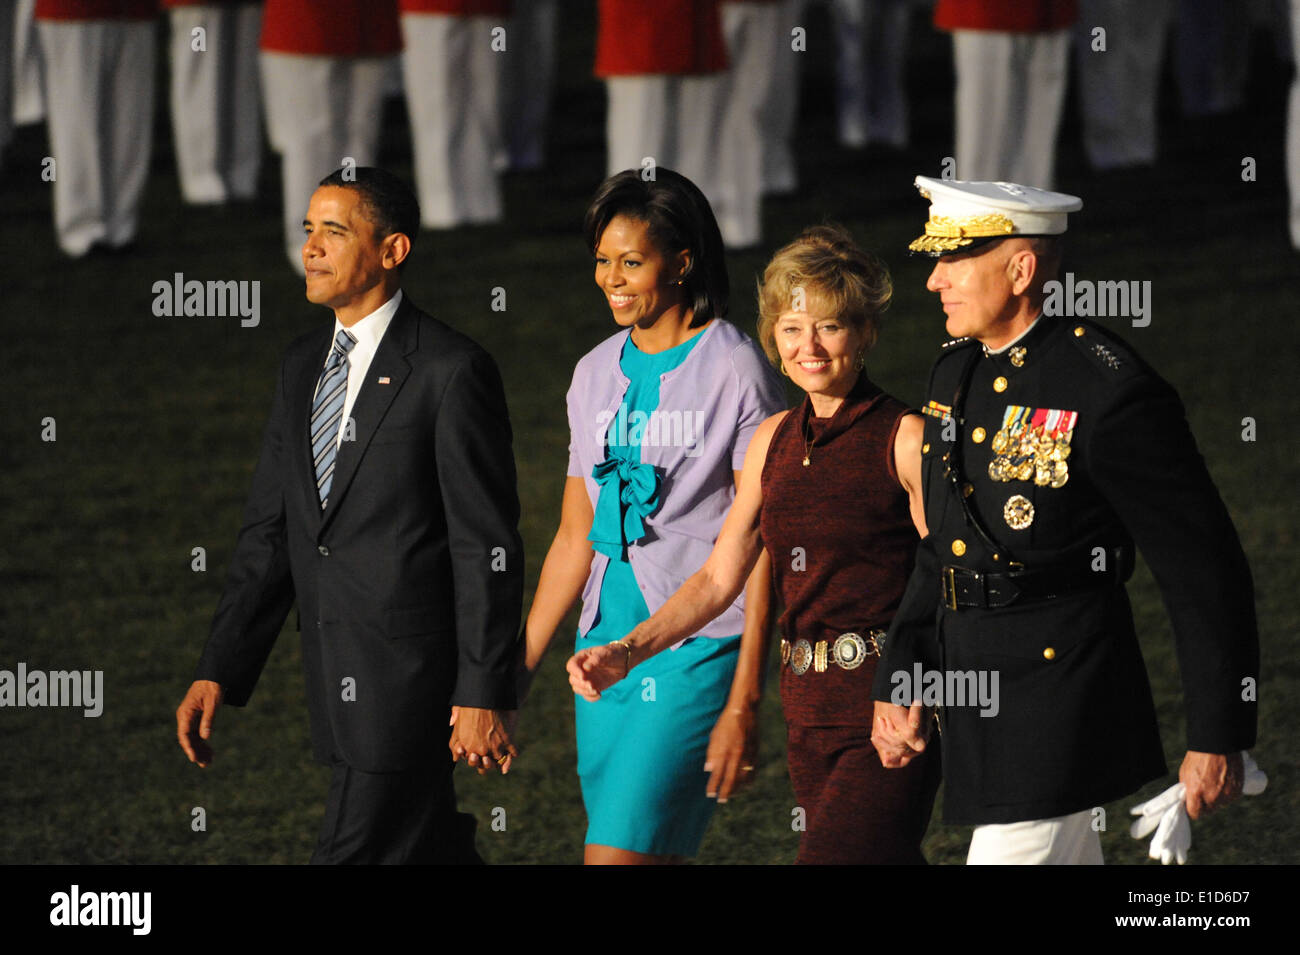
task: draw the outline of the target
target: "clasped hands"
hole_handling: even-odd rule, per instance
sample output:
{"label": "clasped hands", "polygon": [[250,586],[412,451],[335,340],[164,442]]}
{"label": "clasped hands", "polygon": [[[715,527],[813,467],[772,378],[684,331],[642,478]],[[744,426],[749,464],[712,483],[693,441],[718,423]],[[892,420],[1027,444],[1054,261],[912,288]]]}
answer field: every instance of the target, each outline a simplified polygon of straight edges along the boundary
{"label": "clasped hands", "polygon": [[469,707],[453,706],[450,721],[451,731],[448,744],[454,763],[464,758],[469,766],[476,769],[481,776],[498,768],[503,775],[507,774],[514,758],[518,756],[518,750],[511,740],[517,719],[517,710],[501,711]]}
{"label": "clasped hands", "polygon": [[910,708],[883,701],[874,701],[871,742],[877,753],[883,766],[890,768],[902,768],[924,751],[927,746],[932,722],[928,715],[930,711],[918,701],[913,703]]}

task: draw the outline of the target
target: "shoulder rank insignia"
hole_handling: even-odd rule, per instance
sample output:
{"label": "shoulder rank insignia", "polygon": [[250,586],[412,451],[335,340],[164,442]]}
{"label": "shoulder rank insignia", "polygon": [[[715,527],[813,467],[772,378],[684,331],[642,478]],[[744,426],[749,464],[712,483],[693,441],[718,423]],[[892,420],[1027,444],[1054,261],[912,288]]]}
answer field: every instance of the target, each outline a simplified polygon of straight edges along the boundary
{"label": "shoulder rank insignia", "polygon": [[1101,343],[1095,343],[1092,347],[1093,353],[1106,365],[1112,369],[1117,369],[1121,367],[1122,362],[1111,350]]}
{"label": "shoulder rank insignia", "polygon": [[920,409],[924,414],[943,419],[951,416],[952,407],[933,400],[930,400],[926,406]]}
{"label": "shoulder rank insignia", "polygon": [[1077,421],[1077,412],[1053,409],[1035,409],[1019,406],[1007,406],[1001,428],[990,443],[994,456],[988,467],[989,478],[998,482],[1033,481],[1036,486],[1062,487],[1069,480],[1068,461],[1073,430]]}

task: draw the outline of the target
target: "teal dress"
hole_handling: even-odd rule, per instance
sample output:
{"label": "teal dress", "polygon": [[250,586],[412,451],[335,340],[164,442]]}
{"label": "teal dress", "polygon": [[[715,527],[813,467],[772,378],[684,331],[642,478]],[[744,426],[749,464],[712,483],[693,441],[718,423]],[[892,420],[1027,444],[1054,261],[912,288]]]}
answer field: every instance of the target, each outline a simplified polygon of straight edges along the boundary
{"label": "teal dress", "polygon": [[[630,677],[607,689],[595,704],[575,697],[578,768],[589,823],[585,842],[648,854],[695,856],[715,805],[705,794],[708,775],[703,770],[710,733],[728,698],[738,656],[740,636],[722,638],[692,637],[675,650],[663,651],[635,668]],[[600,486],[591,535],[593,546],[610,557],[601,585],[598,614],[591,629],[575,641],[577,650],[621,639],[651,616],[626,553],[644,533],[642,518],[657,508],[660,475],[642,460],[637,429],[628,427],[628,444],[618,444],[621,430],[617,416],[608,433],[608,456],[592,473]],[[701,337],[699,333],[686,342],[657,354],[642,353],[628,337],[619,364],[630,383],[623,401],[629,418],[636,410],[648,414],[658,407],[660,376],[681,364]]]}

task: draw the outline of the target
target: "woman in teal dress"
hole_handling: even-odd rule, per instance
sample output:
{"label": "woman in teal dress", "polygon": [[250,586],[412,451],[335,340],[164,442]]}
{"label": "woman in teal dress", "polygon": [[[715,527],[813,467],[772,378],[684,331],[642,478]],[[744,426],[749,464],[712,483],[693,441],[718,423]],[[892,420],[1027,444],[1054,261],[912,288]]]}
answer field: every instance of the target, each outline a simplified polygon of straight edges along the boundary
{"label": "woman in teal dress", "polygon": [[[631,170],[603,183],[586,215],[586,235],[595,258],[595,277],[621,330],[579,360],[567,398],[571,433],[570,458],[560,526],[545,562],[527,624],[526,667],[534,673],[558,626],[580,595],[584,603],[575,649],[620,640],[663,602],[710,551],[732,498],[750,436],[761,421],[784,406],[783,389],[755,343],[725,320],[728,286],[718,228],[704,197],[686,178],[660,167],[651,182]],[[695,636],[634,670],[632,677],[594,703],[576,699],[578,766],[589,821],[584,856],[586,863],[657,863],[695,856],[715,804],[752,775],[770,599],[770,567],[757,566],[744,596]]]}

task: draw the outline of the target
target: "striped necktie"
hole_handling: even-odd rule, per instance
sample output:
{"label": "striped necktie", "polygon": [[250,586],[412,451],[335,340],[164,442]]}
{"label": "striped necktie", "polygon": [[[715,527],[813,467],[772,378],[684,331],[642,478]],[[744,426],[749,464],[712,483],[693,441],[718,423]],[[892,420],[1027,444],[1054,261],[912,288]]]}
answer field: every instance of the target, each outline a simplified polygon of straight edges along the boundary
{"label": "striped necktie", "polygon": [[346,397],[349,362],[347,355],[357,342],[347,330],[340,330],[335,339],[334,346],[321,374],[313,404],[310,434],[316,481],[322,510],[326,507],[338,448],[338,435]]}

